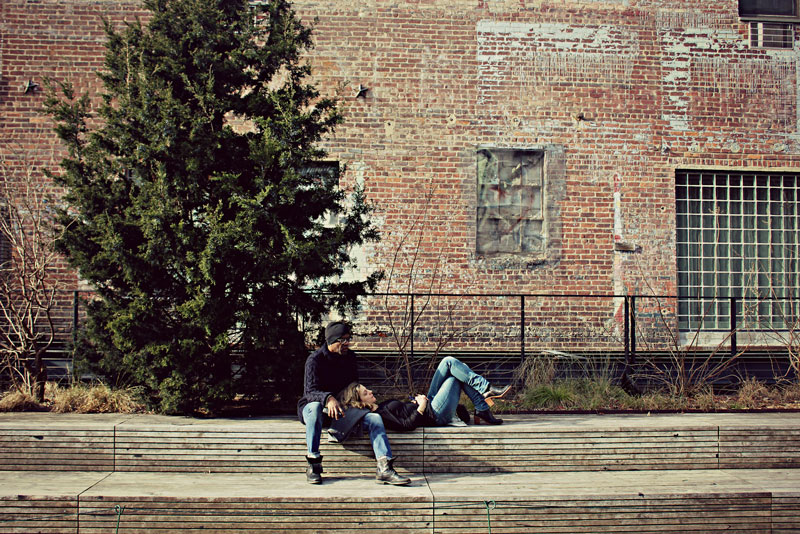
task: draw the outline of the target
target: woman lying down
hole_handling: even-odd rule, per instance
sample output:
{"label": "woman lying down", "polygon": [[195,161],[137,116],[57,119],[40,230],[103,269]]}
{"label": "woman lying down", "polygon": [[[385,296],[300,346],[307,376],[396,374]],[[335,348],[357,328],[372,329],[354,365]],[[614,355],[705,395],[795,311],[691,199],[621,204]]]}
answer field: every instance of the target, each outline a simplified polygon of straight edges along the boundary
{"label": "woman lying down", "polygon": [[502,397],[511,389],[511,385],[495,388],[483,377],[475,373],[464,363],[454,357],[445,357],[440,363],[432,379],[427,395],[417,394],[412,401],[389,400],[379,403],[371,390],[359,383],[351,383],[340,394],[340,400],[345,406],[368,410],[380,414],[386,428],[397,431],[408,431],[425,426],[463,426],[469,422],[470,417],[465,407],[458,404],[462,390],[475,405],[474,423],[502,424],[502,419],[496,418],[490,410],[494,400]]}

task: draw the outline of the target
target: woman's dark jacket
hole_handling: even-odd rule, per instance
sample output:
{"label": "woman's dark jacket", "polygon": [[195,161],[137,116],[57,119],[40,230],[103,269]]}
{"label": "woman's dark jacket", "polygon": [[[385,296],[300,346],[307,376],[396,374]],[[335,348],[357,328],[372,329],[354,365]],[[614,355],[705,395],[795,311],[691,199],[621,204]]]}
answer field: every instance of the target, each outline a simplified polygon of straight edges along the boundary
{"label": "woman's dark jacket", "polygon": [[408,431],[425,426],[438,426],[429,402],[423,415],[417,411],[418,405],[415,403],[396,400],[389,400],[380,403],[376,411],[383,418],[384,426],[388,429],[398,431]]}

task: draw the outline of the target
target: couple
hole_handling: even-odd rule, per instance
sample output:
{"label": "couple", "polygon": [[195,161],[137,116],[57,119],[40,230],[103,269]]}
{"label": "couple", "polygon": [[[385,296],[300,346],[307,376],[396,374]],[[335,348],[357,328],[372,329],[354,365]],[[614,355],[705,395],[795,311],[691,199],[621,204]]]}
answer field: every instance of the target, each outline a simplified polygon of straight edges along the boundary
{"label": "couple", "polygon": [[418,394],[413,402],[391,400],[379,404],[370,390],[358,383],[357,357],[349,348],[352,336],[351,327],[343,322],[332,322],[325,328],[325,344],[309,356],[305,364],[304,395],[298,402],[298,416],[306,428],[307,454],[307,482],[314,484],[322,483],[322,457],[319,450],[323,426],[350,418],[355,425],[359,424],[369,435],[377,462],[376,483],[403,485],[410,483],[410,479],[400,476],[394,469],[391,449],[385,429],[410,430],[422,426],[442,426],[450,424],[455,418],[462,389],[475,405],[475,421],[501,425],[502,420],[494,417],[489,408],[495,398],[503,397],[511,387],[495,388],[483,377],[474,373],[467,365],[452,357],[443,358],[434,375],[426,397]]}

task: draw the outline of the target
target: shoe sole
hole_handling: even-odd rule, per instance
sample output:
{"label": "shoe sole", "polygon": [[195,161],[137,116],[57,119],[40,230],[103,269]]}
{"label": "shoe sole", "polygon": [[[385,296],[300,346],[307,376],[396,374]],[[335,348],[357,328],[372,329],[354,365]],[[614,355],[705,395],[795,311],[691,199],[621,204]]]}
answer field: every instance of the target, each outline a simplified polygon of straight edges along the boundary
{"label": "shoe sole", "polygon": [[494,400],[497,399],[501,399],[512,389],[510,385],[508,385],[500,395],[491,396],[485,398],[485,402],[491,407],[494,406]]}
{"label": "shoe sole", "polygon": [[475,425],[488,425],[497,426],[503,424],[503,419],[499,420],[499,422],[495,423],[490,422],[484,419],[478,417],[474,417],[475,423]]}

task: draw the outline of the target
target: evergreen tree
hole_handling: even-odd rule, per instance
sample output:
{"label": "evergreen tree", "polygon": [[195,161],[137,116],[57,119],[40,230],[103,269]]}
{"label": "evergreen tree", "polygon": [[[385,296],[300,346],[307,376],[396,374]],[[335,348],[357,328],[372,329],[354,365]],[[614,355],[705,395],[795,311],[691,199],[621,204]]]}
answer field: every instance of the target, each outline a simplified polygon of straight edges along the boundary
{"label": "evergreen tree", "polygon": [[[312,46],[310,29],[299,21],[287,1],[209,0],[144,0],[152,18],[116,30],[106,21],[107,42],[102,99],[95,121],[87,95],[78,98],[68,84],[61,84],[62,94],[49,97],[45,106],[69,152],[55,181],[65,187],[67,207],[59,216],[66,233],[58,245],[100,297],[89,301],[85,353],[97,373],[145,386],[165,413],[185,413],[217,407],[237,393],[251,393],[267,383],[279,389],[283,384],[296,396],[301,389],[291,369],[301,369],[306,354],[297,319],[313,319],[331,308],[352,309],[359,294],[375,286],[379,272],[357,282],[340,282],[338,277],[351,265],[350,247],[379,237],[368,219],[370,209],[360,189],[348,195],[338,187],[338,174],[318,164],[326,155],[317,145],[342,120],[333,100],[323,97],[307,80],[310,69],[300,56]],[[335,227],[323,223],[333,213],[339,217]],[[233,129],[231,120],[250,127]]]}

